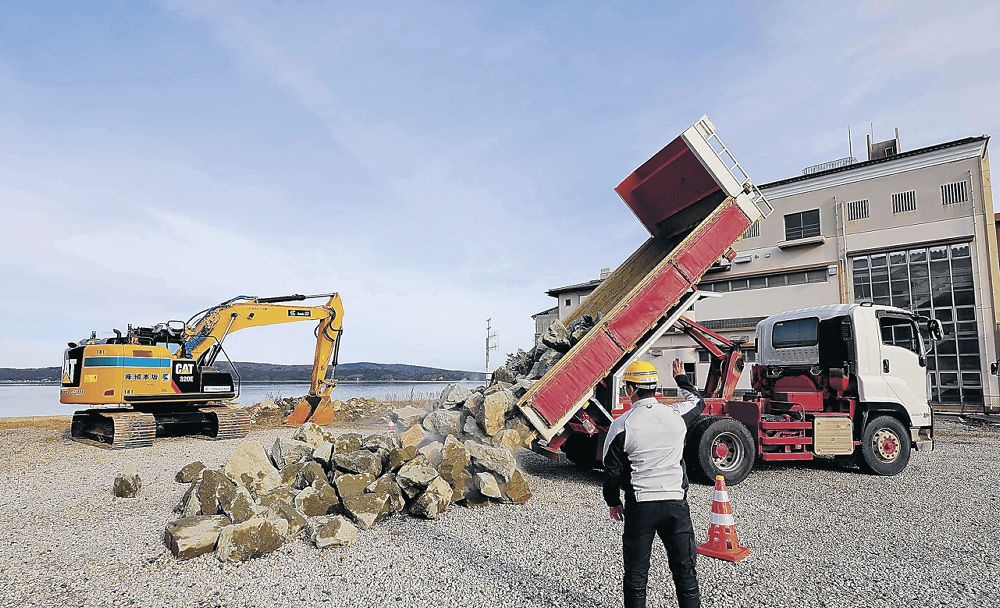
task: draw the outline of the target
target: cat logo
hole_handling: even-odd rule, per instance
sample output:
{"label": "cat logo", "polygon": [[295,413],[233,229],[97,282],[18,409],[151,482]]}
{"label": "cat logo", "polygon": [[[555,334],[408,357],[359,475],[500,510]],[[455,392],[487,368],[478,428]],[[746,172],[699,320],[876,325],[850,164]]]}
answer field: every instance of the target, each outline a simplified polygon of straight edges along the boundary
{"label": "cat logo", "polygon": [[189,375],[193,374],[193,363],[179,363],[175,365],[174,373],[181,375]]}
{"label": "cat logo", "polygon": [[68,357],[64,359],[62,373],[63,376],[62,383],[71,383],[75,376],[75,368],[78,362],[76,359],[68,358]]}

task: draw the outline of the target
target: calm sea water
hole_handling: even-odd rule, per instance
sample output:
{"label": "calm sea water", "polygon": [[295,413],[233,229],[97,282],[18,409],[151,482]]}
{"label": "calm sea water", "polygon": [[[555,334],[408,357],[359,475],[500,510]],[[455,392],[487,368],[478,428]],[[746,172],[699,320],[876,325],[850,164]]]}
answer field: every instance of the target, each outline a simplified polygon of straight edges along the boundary
{"label": "calm sea water", "polygon": [[[0,417],[67,415],[82,407],[59,404],[59,385],[32,385],[0,384]],[[347,400],[352,397],[373,397],[381,400],[418,399],[437,398],[449,383],[443,382],[397,382],[393,383],[344,383],[337,386],[331,395],[335,399]],[[309,391],[309,383],[264,383],[260,384],[244,384],[237,402],[245,406],[254,404],[264,400],[291,397],[300,397]],[[464,386],[471,389],[483,382],[460,382]]]}

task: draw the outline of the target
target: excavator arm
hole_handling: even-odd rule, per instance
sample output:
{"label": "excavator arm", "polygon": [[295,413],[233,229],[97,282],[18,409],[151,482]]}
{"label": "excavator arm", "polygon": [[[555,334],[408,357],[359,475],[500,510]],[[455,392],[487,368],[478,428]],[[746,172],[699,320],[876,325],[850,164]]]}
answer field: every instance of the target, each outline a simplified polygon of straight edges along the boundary
{"label": "excavator arm", "polygon": [[[266,298],[239,296],[197,314],[186,324],[182,347],[186,356],[197,360],[199,366],[212,365],[222,348],[222,343],[229,334],[246,328],[302,321],[318,321],[315,333],[317,338],[309,393],[299,403],[293,412],[286,420],[286,424],[297,425],[309,420],[322,425],[332,422],[333,412],[329,396],[337,381],[327,378],[331,366],[335,366],[342,329],[343,306],[338,293],[309,295],[297,295]],[[294,305],[289,303],[321,297],[329,298],[325,305],[317,306]]]}

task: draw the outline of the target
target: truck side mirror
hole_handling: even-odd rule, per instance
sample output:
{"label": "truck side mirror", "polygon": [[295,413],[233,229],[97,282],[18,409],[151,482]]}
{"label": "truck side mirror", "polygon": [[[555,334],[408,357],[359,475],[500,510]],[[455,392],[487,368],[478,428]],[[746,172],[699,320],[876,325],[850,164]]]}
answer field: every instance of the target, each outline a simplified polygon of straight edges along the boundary
{"label": "truck side mirror", "polygon": [[930,337],[936,342],[942,340],[943,336],[943,328],[940,320],[936,319],[929,319],[927,322],[927,327]]}

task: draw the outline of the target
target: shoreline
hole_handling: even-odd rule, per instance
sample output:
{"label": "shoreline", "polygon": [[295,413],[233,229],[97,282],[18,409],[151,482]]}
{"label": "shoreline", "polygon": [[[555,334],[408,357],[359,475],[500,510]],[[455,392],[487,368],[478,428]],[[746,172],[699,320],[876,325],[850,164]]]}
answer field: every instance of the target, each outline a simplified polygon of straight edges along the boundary
{"label": "shoreline", "polygon": [[[478,383],[487,382],[487,380],[466,380],[461,380],[337,380],[337,384],[429,384],[452,383]],[[248,385],[273,384],[310,384],[311,380],[308,379],[304,380],[262,380],[242,381],[241,384]],[[0,386],[60,386],[60,382],[48,381],[44,382],[40,381],[2,381]]]}

